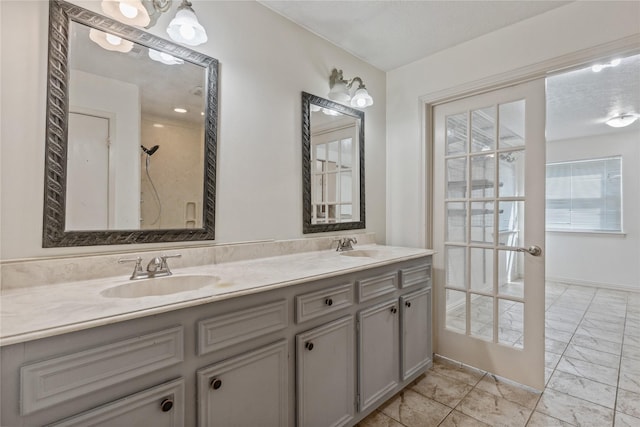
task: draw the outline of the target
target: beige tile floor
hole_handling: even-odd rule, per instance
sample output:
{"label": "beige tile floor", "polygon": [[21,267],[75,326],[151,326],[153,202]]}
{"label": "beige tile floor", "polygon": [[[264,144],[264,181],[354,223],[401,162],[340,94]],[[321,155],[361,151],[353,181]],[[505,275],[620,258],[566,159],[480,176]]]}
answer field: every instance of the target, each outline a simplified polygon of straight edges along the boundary
{"label": "beige tile floor", "polygon": [[546,386],[541,394],[488,373],[437,357],[431,369],[361,422],[358,427],[469,426],[615,426],[629,426],[640,427],[640,294],[547,282],[546,291],[546,368],[545,372]]}

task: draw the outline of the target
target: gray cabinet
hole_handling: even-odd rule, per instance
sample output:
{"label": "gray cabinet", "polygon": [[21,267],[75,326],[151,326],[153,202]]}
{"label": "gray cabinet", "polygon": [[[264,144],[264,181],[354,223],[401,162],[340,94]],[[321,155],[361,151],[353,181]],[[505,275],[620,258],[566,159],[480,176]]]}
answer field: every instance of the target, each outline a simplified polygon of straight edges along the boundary
{"label": "gray cabinet", "polygon": [[355,410],[355,354],[354,323],[352,315],[296,335],[297,407],[297,425],[308,427],[333,427],[346,425],[353,419]]}
{"label": "gray cabinet", "polygon": [[283,340],[259,349],[236,356],[197,371],[198,417],[198,425],[204,427],[243,427],[247,426],[262,427],[283,427],[288,425],[288,386],[287,373],[288,359],[287,342]]}
{"label": "gray cabinet", "polygon": [[182,427],[184,423],[184,412],[185,408],[184,397],[184,379],[179,379],[143,391],[59,422],[52,424],[51,427],[82,427],[90,425],[96,427],[148,426],[161,427]]}
{"label": "gray cabinet", "polygon": [[358,313],[359,343],[359,412],[365,411],[381,401],[381,399],[397,388],[399,381],[399,318],[398,299],[395,298],[361,311]]}
{"label": "gray cabinet", "polygon": [[401,323],[402,380],[406,380],[427,366],[431,361],[432,356],[431,343],[431,288],[425,288],[418,291],[405,295],[400,298],[400,306],[402,314]]}

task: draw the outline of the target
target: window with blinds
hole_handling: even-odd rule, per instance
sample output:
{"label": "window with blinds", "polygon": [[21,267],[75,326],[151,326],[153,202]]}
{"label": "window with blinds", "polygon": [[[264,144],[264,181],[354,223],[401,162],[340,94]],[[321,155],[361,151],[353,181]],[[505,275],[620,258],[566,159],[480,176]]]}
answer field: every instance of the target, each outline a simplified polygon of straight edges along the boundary
{"label": "window with blinds", "polygon": [[586,160],[552,163],[546,165],[546,230],[554,230],[616,232],[622,232],[622,181],[621,177],[622,161],[621,156]]}

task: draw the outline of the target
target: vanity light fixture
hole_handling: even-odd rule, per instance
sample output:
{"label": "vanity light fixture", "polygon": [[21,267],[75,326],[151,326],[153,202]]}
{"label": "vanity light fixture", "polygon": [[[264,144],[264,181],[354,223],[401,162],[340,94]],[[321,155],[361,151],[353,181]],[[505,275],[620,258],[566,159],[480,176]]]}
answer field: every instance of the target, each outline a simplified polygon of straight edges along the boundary
{"label": "vanity light fixture", "polygon": [[621,59],[618,58],[613,60],[608,63],[602,64],[596,64],[592,66],[592,71],[597,73],[598,72],[602,71],[603,69],[617,66],[621,63]]}
{"label": "vanity light fixture", "polygon": [[634,113],[622,113],[624,114],[619,114],[607,120],[605,123],[609,126],[617,128],[620,128],[628,126],[634,123],[639,117],[639,115]]}
{"label": "vanity light fixture", "polygon": [[[333,69],[333,70],[330,76],[330,91],[328,95],[329,99],[339,102],[344,103],[350,102],[350,105],[357,108],[364,108],[373,105],[373,100],[366,88],[363,81],[360,77],[355,77],[349,81],[344,79],[342,70]],[[359,82],[358,86],[353,95],[352,96],[350,90],[351,90],[354,82]]]}
{"label": "vanity light fixture", "polygon": [[[126,24],[149,28],[155,25],[158,19],[161,14],[171,9],[172,0],[103,0],[101,4],[102,10],[108,15]],[[196,46],[206,42],[208,38],[204,27],[200,24],[192,7],[192,3],[187,0],[183,0],[178,8],[175,16],[171,21],[167,28],[167,32],[171,39],[177,42],[192,46]]]}
{"label": "vanity light fixture", "polygon": [[97,30],[98,29],[91,29],[89,35],[90,39],[101,47],[105,49],[110,51],[114,51],[124,53],[130,52],[133,47],[133,43],[127,40],[125,40],[117,36]]}
{"label": "vanity light fixture", "polygon": [[192,3],[187,0],[183,0],[177,11],[175,16],[167,28],[167,32],[172,39],[177,42],[193,46],[199,45],[206,42],[208,38],[204,27],[200,24],[192,7]]}
{"label": "vanity light fixture", "polygon": [[162,63],[168,65],[176,65],[183,64],[184,60],[175,57],[169,54],[162,52],[157,51],[153,49],[149,49],[148,55],[151,59]]}

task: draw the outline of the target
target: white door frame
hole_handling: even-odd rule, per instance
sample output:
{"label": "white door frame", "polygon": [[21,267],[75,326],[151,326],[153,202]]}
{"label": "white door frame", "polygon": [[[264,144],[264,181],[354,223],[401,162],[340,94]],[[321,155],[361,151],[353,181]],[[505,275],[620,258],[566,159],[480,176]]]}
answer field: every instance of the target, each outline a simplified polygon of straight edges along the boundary
{"label": "white door frame", "polygon": [[[429,248],[433,247],[433,149],[434,145],[433,130],[434,125],[433,114],[434,107],[440,104],[541,78],[545,78],[552,74],[582,67],[591,62],[609,60],[616,56],[629,56],[640,53],[640,36],[634,35],[622,39],[574,52],[520,68],[424,95],[419,98],[421,112],[420,141],[421,160],[420,193],[422,200],[421,207],[423,211],[421,217],[424,218],[422,234],[424,241],[424,246]],[[438,353],[438,328],[433,328],[433,352]],[[437,319],[438,307],[434,307],[432,318],[435,323]],[[437,295],[432,300],[438,301]]]}

